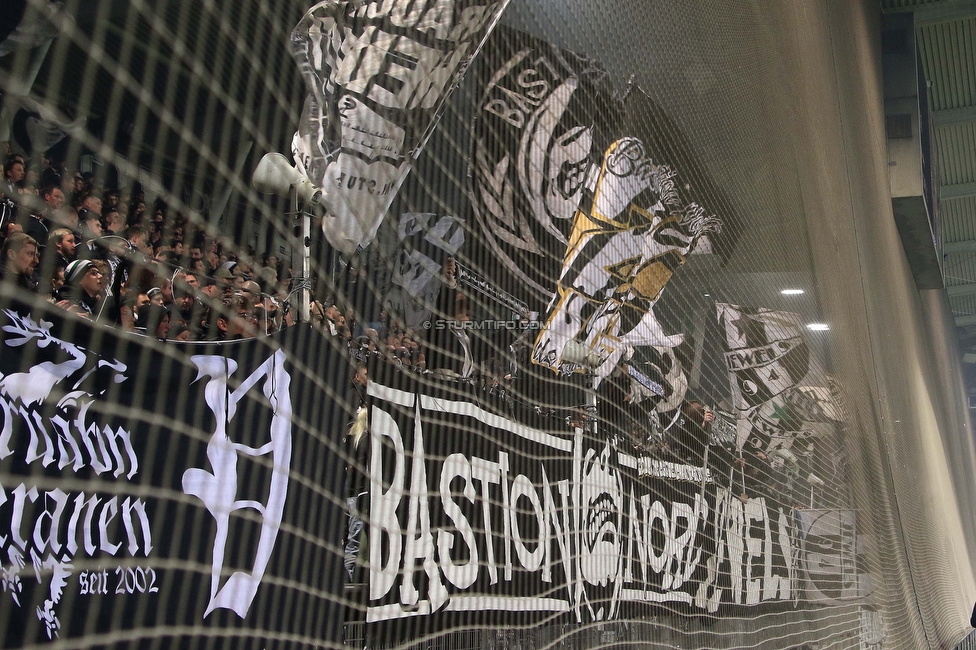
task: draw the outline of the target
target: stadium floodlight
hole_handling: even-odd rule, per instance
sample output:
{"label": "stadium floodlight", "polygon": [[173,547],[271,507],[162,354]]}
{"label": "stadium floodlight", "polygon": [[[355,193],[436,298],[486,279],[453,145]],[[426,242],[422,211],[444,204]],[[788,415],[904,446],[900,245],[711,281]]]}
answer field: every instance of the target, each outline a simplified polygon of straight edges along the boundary
{"label": "stadium floodlight", "polygon": [[290,165],[283,154],[275,152],[265,153],[252,174],[252,186],[261,193],[272,194],[288,198],[290,191],[294,188],[299,199],[308,206],[318,204],[322,196],[322,190],[314,185],[311,181],[294,167]]}
{"label": "stadium floodlight", "polygon": [[300,236],[294,238],[292,264],[299,260],[301,269],[300,277],[296,278],[298,285],[295,289],[299,297],[298,313],[300,322],[308,322],[310,318],[311,289],[310,280],[311,267],[310,258],[310,237],[311,221],[309,212],[301,207],[317,205],[323,196],[322,190],[314,185],[307,177],[289,163],[285,156],[276,152],[271,152],[264,155],[253,172],[251,182],[253,187],[260,192],[285,197],[293,201],[292,214],[299,222],[301,229]]}

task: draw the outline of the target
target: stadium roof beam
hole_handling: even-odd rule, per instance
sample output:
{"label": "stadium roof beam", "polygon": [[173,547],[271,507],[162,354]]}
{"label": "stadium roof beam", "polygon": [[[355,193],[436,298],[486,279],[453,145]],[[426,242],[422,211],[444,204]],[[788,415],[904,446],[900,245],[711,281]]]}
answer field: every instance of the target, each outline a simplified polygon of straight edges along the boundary
{"label": "stadium roof beam", "polygon": [[961,327],[976,325],[976,315],[965,315],[963,316],[955,316],[955,322],[956,326]]}
{"label": "stadium roof beam", "polygon": [[950,298],[972,295],[976,294],[976,283],[970,283],[958,285],[950,286],[946,288],[947,294]]}
{"label": "stadium roof beam", "polygon": [[939,194],[941,200],[949,200],[976,196],[976,182],[969,182],[965,183],[961,183],[941,186]]}
{"label": "stadium roof beam", "polygon": [[933,111],[932,115],[934,127],[939,127],[963,125],[976,122],[976,106],[966,106],[957,108],[943,110]]}
{"label": "stadium roof beam", "polygon": [[965,253],[976,252],[976,239],[972,239],[968,240],[963,240],[945,243],[943,246],[943,253],[947,255],[957,253]]}
{"label": "stadium roof beam", "polygon": [[916,28],[942,23],[976,18],[976,0],[942,0],[944,1],[913,7]]}

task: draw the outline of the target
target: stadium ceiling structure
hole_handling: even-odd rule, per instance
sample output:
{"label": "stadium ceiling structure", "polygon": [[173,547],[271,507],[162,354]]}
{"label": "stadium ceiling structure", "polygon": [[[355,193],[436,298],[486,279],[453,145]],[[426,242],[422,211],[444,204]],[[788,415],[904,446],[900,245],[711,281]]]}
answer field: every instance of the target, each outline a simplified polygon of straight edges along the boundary
{"label": "stadium ceiling structure", "polygon": [[968,366],[969,386],[973,384],[972,363],[976,362],[976,67],[972,45],[976,30],[976,2],[909,0],[882,0],[882,9],[887,14],[913,12],[917,55],[928,98],[933,151],[934,209],[937,226],[934,233],[936,248],[941,251],[942,274],[957,325],[960,329],[960,343]]}

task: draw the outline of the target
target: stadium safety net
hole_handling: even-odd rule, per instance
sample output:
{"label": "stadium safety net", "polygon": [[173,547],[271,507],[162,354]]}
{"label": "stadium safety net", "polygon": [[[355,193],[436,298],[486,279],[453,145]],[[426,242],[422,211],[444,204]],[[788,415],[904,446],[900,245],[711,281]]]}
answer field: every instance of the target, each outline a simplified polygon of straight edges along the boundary
{"label": "stadium safety net", "polygon": [[6,648],[285,648],[949,648],[964,639],[975,603],[976,463],[948,312],[941,294],[917,291],[891,215],[880,91],[880,7],[874,2],[483,0],[5,0],[0,7],[0,142],[7,145],[0,188],[0,642]]}

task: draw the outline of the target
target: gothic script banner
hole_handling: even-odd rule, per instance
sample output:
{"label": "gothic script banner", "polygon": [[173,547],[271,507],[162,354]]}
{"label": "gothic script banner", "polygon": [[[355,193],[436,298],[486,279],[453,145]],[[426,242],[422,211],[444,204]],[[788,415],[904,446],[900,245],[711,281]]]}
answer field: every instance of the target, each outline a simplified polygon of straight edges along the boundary
{"label": "gothic script banner", "polygon": [[[337,639],[342,575],[341,545],[346,519],[344,508],[324,495],[341,494],[344,472],[337,451],[344,424],[352,417],[307,376],[311,372],[333,386],[348,386],[348,378],[326,339],[310,328],[297,327],[268,339],[210,345],[150,344],[148,339],[62,319],[60,313],[4,309],[0,311],[0,606],[3,647],[20,647],[38,642],[84,637],[86,647],[157,639],[174,646],[199,637],[215,647],[260,647],[317,644]],[[296,367],[296,357],[315,367]]]}

